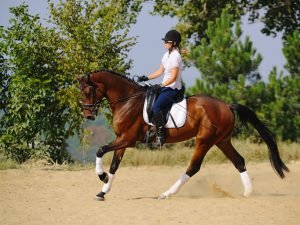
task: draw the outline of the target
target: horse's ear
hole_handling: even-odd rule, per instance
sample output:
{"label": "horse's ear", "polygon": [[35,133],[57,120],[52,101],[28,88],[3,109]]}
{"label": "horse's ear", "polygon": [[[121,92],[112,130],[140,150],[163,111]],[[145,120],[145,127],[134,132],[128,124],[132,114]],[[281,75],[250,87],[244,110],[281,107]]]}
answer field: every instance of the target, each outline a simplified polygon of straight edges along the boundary
{"label": "horse's ear", "polygon": [[76,73],[75,78],[78,82],[79,81],[82,79],[82,76],[77,74]]}

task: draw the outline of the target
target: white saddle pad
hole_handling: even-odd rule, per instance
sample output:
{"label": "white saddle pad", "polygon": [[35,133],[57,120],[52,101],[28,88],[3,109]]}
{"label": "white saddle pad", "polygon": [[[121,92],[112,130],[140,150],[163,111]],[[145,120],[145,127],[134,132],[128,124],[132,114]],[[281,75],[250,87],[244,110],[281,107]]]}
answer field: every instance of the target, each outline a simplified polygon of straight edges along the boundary
{"label": "white saddle pad", "polygon": [[[170,113],[172,116],[178,128],[183,126],[185,124],[187,111],[187,107],[186,98],[185,98],[180,102],[178,103],[174,103],[172,106]],[[149,120],[148,115],[146,110],[147,108],[147,98],[144,103],[143,114],[144,121],[149,125],[154,126],[153,124],[149,122]],[[176,128],[170,116],[169,115],[168,120],[165,126],[167,128]]]}

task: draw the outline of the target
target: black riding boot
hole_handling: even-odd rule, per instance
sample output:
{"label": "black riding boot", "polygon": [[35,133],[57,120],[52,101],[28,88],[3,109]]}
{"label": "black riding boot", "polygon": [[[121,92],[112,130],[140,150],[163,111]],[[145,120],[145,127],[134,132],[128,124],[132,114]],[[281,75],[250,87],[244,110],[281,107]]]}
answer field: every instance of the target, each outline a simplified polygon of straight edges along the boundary
{"label": "black riding boot", "polygon": [[153,122],[156,127],[157,143],[158,145],[162,146],[165,142],[166,135],[165,134],[165,128],[164,117],[161,111],[153,116]]}

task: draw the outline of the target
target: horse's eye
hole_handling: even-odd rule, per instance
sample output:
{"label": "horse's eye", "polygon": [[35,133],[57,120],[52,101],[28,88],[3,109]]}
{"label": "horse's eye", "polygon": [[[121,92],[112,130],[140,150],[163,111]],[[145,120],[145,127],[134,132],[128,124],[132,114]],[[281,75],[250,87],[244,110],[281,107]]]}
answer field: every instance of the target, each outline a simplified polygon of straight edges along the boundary
{"label": "horse's eye", "polygon": [[85,95],[89,96],[91,93],[91,87],[89,86],[87,87],[83,90],[83,91]]}

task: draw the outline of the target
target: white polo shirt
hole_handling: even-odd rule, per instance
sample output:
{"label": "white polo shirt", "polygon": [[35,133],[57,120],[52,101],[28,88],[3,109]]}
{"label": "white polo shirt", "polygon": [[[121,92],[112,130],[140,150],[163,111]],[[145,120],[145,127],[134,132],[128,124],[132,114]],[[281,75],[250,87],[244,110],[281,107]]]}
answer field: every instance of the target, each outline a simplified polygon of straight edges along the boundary
{"label": "white polo shirt", "polygon": [[182,87],[181,80],[182,80],[181,76],[182,66],[182,61],[181,56],[177,49],[174,49],[169,55],[169,51],[164,54],[162,60],[162,64],[164,68],[164,72],[163,83],[171,77],[171,71],[174,67],[178,67],[179,69],[176,81],[165,87],[169,87],[173,89],[178,89],[179,91]]}

